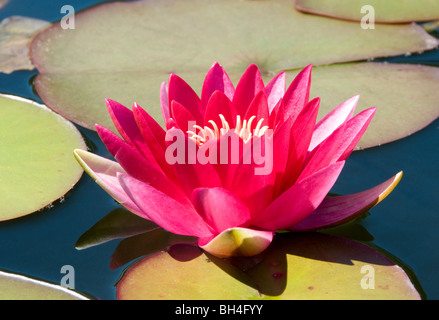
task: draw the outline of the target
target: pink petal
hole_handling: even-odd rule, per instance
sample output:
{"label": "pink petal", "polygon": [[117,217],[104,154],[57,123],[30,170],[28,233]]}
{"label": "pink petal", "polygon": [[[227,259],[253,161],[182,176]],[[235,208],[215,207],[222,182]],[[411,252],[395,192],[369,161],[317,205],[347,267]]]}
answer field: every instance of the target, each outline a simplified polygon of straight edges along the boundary
{"label": "pink petal", "polygon": [[273,139],[267,135],[255,138],[243,145],[241,160],[237,167],[231,183],[228,187],[230,190],[244,201],[250,210],[253,217],[259,214],[272,200],[275,180],[276,176],[273,167],[273,159],[274,155],[273,148]]}
{"label": "pink petal", "polygon": [[391,193],[401,179],[402,175],[402,171],[390,179],[368,190],[363,191],[359,193],[343,196],[327,197],[314,212],[305,219],[292,227],[291,231],[312,231],[324,228],[336,226],[350,221],[356,218],[376,205]]}
{"label": "pink petal", "polygon": [[[222,182],[222,186],[227,189],[229,189],[233,186],[235,173],[238,169],[242,160],[242,152],[244,143],[242,139],[233,131],[235,130],[230,130],[219,139],[216,141],[216,145],[219,155],[217,162],[214,166]],[[215,142],[213,140],[206,143],[210,144]]]}
{"label": "pink petal", "polygon": [[186,206],[190,206],[190,201],[180,189],[171,181],[169,176],[166,176],[158,165],[152,161],[148,161],[144,158],[133,148],[127,145],[122,145],[115,157],[118,163],[123,167],[127,174],[139,180],[149,184],[153,187],[168,195]]}
{"label": "pink petal", "polygon": [[76,149],[74,152],[75,157],[84,169],[95,181],[101,187],[112,197],[123,206],[130,211],[138,215],[143,216],[141,211],[126,193],[121,186],[117,178],[117,173],[121,172],[124,173],[124,169],[116,162],[99,156],[94,154],[80,149]]}
{"label": "pink petal", "polygon": [[204,110],[200,99],[193,89],[182,79],[175,74],[171,74],[169,78],[168,95],[168,100],[172,107],[172,102],[175,101],[184,106],[195,119],[199,125],[203,125],[203,122],[205,110]]}
{"label": "pink petal", "polygon": [[134,202],[150,220],[170,232],[182,235],[201,237],[205,237],[212,234],[211,230],[198,214],[193,210],[189,209],[167,195],[148,184],[138,180],[128,175],[122,173],[118,175],[121,186]]}
{"label": "pink petal", "polygon": [[236,123],[236,111],[232,108],[231,101],[225,94],[220,91],[215,91],[211,96],[207,103],[206,111],[204,121],[205,125],[210,126],[211,128],[211,124],[207,123],[211,120],[215,122],[220,129],[222,126],[222,122],[219,116],[221,113],[232,129]]}
{"label": "pink petal", "polygon": [[166,133],[160,125],[143,109],[135,103],[133,106],[133,112],[135,120],[140,130],[145,143],[150,151],[147,156],[153,156],[160,167],[166,175],[171,175],[171,171],[166,161],[165,156],[165,137]]}
{"label": "pink petal", "polygon": [[284,96],[285,113],[284,117],[291,117],[289,116],[297,117],[300,113],[305,105],[308,103],[309,99],[311,80],[312,65],[309,65],[300,72],[295,78],[291,84],[288,88]]}
{"label": "pink petal", "polygon": [[135,121],[133,113],[130,109],[115,101],[106,98],[106,103],[108,111],[118,131],[126,142],[133,145],[141,144],[143,139],[139,129]]}
{"label": "pink petal", "polygon": [[[217,187],[221,186],[221,180],[212,163],[208,162],[205,164],[200,163],[199,158],[199,149],[195,142],[187,137],[180,129],[173,128],[167,131],[166,141],[169,154],[166,155],[168,163],[175,173],[176,179],[181,187],[186,191],[186,194],[190,195],[194,189],[201,187]],[[175,149],[175,153],[181,153],[179,154],[173,154]],[[206,142],[203,146],[207,145]]]}
{"label": "pink petal", "polygon": [[250,104],[253,100],[256,95],[259,91],[265,91],[265,87],[259,70],[256,65],[250,65],[244,73],[236,87],[235,93],[232,102],[233,106],[236,110],[238,115],[242,118],[245,114]]}
{"label": "pink petal", "polygon": [[114,157],[117,153],[121,147],[121,145],[129,145],[124,140],[114,133],[106,128],[97,124],[96,123],[95,127],[100,138],[105,145],[108,150],[112,155]]}
{"label": "pink petal", "polygon": [[219,258],[226,258],[235,256],[240,257],[250,257],[261,253],[269,246],[273,239],[274,232],[257,230],[244,228],[232,228],[224,231],[219,235],[199,239],[198,245],[207,252]]}
{"label": "pink petal", "polygon": [[[174,100],[171,104],[171,113],[172,119],[174,119],[178,126],[182,131],[186,133],[190,130],[193,131],[193,125],[201,123],[196,121],[196,119],[193,114],[189,112],[187,108],[178,102]],[[190,124],[192,124],[190,128],[189,129]]]}
{"label": "pink petal", "polygon": [[129,109],[122,105],[112,100],[106,99],[107,107],[113,121],[116,127],[123,138],[128,144],[134,147],[142,153],[144,157],[150,161],[157,162],[155,157],[147,143],[146,143],[140,130],[135,119],[133,112]]}
{"label": "pink petal", "polygon": [[[284,167],[281,182],[277,191],[284,190],[294,184],[300,174],[300,170],[305,159],[308,151],[309,144],[311,140],[318,113],[320,102],[320,98],[316,98],[307,103],[302,112],[297,117],[290,131],[289,145],[285,144],[284,148],[288,148],[288,157]],[[287,121],[293,121],[294,117],[290,117]],[[283,147],[279,145],[275,147],[278,150]]]}
{"label": "pink petal", "polygon": [[280,99],[278,102],[271,111],[269,119],[269,127],[276,131],[287,119],[284,115],[285,109],[284,102],[283,104],[283,99]]}
{"label": "pink petal", "polygon": [[352,152],[361,138],[365,132],[371,121],[377,109],[375,106],[374,108],[370,108],[363,111],[350,120],[349,119],[346,133],[350,136],[353,137],[350,141],[350,143],[345,149],[342,155],[337,160],[346,160]]}
{"label": "pink petal", "polygon": [[360,97],[357,95],[341,104],[329,113],[322,119],[319,121],[315,127],[313,136],[309,147],[309,151],[311,151],[329,136],[341,125],[348,120],[352,118],[354,111]]}
{"label": "pink petal", "polygon": [[211,96],[215,91],[219,91],[223,93],[227,97],[232,101],[234,94],[235,90],[233,85],[224,69],[216,61],[211,67],[206,76],[203,84],[201,96],[202,105],[206,107]]}
{"label": "pink petal", "polygon": [[357,143],[367,128],[377,108],[370,108],[360,113],[356,116],[345,123],[337,129],[326,139],[315,148],[307,157],[305,166],[298,179],[300,180],[305,178],[314,172],[330,164],[338,161],[347,159]]}
{"label": "pink petal", "polygon": [[256,128],[257,123],[263,118],[262,126],[269,125],[269,116],[268,103],[267,98],[264,91],[259,91],[254,98],[250,104],[244,117],[244,120],[249,120],[252,116],[256,116],[255,120],[252,123],[252,129]]}
{"label": "pink petal", "polygon": [[280,72],[280,73],[270,80],[270,81],[266,86],[266,93],[267,95],[269,112],[271,113],[274,108],[280,99],[282,99],[285,93],[286,85],[286,73],[284,72]]}
{"label": "pink petal", "polygon": [[134,103],[133,108],[133,112],[135,120],[141,132],[144,139],[148,145],[155,144],[161,145],[160,146],[163,151],[165,147],[165,135],[166,133],[164,129],[156,122],[154,118],[150,116],[147,112],[136,103]]}
{"label": "pink petal", "polygon": [[303,220],[313,212],[320,204],[333,186],[339,175],[344,165],[344,160],[331,165],[317,172],[300,182],[295,184],[272,202],[253,222],[254,225],[267,230],[279,230],[289,228]]}
{"label": "pink petal", "polygon": [[170,113],[168,95],[168,84],[165,82],[164,81],[161,85],[160,92],[160,97],[161,109],[165,125],[167,123],[169,118],[170,118]]}
{"label": "pink petal", "polygon": [[249,221],[251,217],[248,209],[242,201],[237,198],[234,194],[227,190],[222,188],[198,188],[193,191],[192,196],[192,201],[197,211],[212,228],[218,233],[230,228],[243,226]]}

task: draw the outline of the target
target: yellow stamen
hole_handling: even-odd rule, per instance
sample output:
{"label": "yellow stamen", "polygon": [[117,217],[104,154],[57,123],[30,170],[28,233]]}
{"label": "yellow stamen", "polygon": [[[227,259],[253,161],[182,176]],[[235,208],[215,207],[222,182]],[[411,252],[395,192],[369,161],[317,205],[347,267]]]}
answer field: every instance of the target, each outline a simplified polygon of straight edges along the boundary
{"label": "yellow stamen", "polygon": [[[206,142],[211,139],[218,139],[229,132],[231,129],[229,124],[223,115],[219,113],[219,117],[221,121],[221,128],[219,128],[215,121],[211,120],[207,122],[212,126],[210,127],[206,126],[202,127],[198,125],[193,125],[194,131],[187,131],[188,137],[200,146]],[[241,118],[238,114],[236,120],[236,125],[234,131],[246,144],[253,137],[262,137],[269,128],[268,126],[262,126],[264,119],[259,119],[255,128],[252,134],[252,124],[256,117],[257,116],[251,116],[248,120],[244,119],[241,123]]]}

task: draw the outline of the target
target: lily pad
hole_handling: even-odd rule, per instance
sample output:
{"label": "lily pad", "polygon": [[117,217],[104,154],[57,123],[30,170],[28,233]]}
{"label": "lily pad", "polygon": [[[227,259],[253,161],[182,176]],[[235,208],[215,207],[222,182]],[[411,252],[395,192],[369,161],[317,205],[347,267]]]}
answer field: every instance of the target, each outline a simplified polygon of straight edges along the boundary
{"label": "lily pad", "polygon": [[2,204],[0,212],[0,221],[12,219],[32,213],[47,206],[67,193],[76,183],[84,171],[75,160],[73,156],[73,149],[78,148],[86,149],[85,143],[81,135],[74,125],[44,106],[31,101],[8,95],[0,95],[0,135],[2,139],[0,145],[0,203]]}
{"label": "lily pad", "polygon": [[384,1],[380,0],[296,0],[296,9],[300,11],[347,20],[360,21],[369,11],[362,12],[361,7],[366,6],[373,7],[375,16],[375,22],[384,23],[400,23],[418,21],[416,22],[436,20],[439,19],[439,2],[434,0],[388,0]]}
{"label": "lily pad", "polygon": [[326,299],[347,300],[351,299],[384,300],[399,300],[420,299],[421,297],[404,269],[383,254],[368,246],[355,241],[339,237],[315,233],[278,235],[270,248],[262,255],[250,258],[219,259],[202,252],[199,248],[181,245],[172,247],[168,252],[161,252],[145,257],[127,269],[117,285],[117,299],[175,299],[179,300],[202,299]]}
{"label": "lily pad", "polygon": [[89,300],[88,297],[73,290],[64,287],[25,276],[7,272],[0,271],[0,300]]}
{"label": "lily pad", "polygon": [[[72,121],[91,129],[98,123],[111,129],[115,129],[107,112],[104,99],[110,98],[130,107],[135,100],[150,113],[157,121],[162,122],[159,99],[160,83],[167,81],[170,73],[176,73],[188,82],[200,93],[205,74],[215,60],[222,64],[235,84],[249,64],[254,63],[258,65],[267,80],[280,71],[301,68],[309,64],[320,65],[404,54],[408,52],[418,52],[435,48],[439,42],[420,27],[414,24],[392,25],[381,25],[372,32],[366,32],[355,23],[299,13],[294,8],[294,1],[284,0],[256,1],[216,0],[189,0],[185,1],[164,0],[160,1],[115,2],[103,4],[78,13],[75,20],[77,28],[73,30],[65,30],[57,23],[37,35],[32,42],[30,52],[32,61],[40,73],[35,80],[35,89],[46,104]],[[349,94],[343,94],[338,100],[346,99]]]}
{"label": "lily pad", "polygon": [[0,72],[6,73],[10,73],[17,70],[32,70],[34,67],[29,58],[28,46],[33,36],[39,31],[50,24],[49,22],[42,20],[33,18],[18,16],[13,16],[5,19],[0,23]]}
{"label": "lily pad", "polygon": [[312,76],[311,97],[321,97],[321,102],[319,113],[319,119],[330,112],[333,108],[349,98],[359,94],[360,99],[355,111],[359,112],[370,107],[378,107],[370,125],[357,145],[357,149],[367,148],[394,141],[412,134],[423,128],[435,120],[439,115],[439,68],[419,65],[405,64],[373,63],[353,63],[315,68]]}

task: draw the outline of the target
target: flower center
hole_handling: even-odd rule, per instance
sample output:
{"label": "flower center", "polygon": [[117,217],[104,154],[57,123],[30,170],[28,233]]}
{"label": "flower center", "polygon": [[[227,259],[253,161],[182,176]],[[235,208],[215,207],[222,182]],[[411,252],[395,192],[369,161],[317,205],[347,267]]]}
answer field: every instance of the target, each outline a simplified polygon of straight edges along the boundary
{"label": "flower center", "polygon": [[187,131],[189,138],[195,142],[200,146],[206,142],[211,139],[218,139],[224,135],[231,130],[232,130],[246,143],[253,137],[260,137],[264,135],[269,126],[261,126],[264,120],[262,117],[257,123],[255,128],[252,133],[252,124],[256,117],[257,116],[253,116],[249,119],[241,122],[241,117],[237,115],[236,123],[236,127],[234,129],[231,129],[229,124],[223,115],[219,114],[221,121],[221,128],[218,127],[216,123],[212,120],[208,120],[212,127],[206,126],[202,127],[198,125],[194,125],[194,131]]}

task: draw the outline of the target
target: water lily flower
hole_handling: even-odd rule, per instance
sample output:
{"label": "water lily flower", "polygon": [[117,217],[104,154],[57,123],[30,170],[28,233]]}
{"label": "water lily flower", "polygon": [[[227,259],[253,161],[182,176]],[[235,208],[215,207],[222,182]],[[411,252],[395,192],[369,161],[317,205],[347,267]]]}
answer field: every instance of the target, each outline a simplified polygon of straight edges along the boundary
{"label": "water lily flower", "polygon": [[346,160],[367,128],[377,108],[366,109],[354,116],[354,109],[360,97],[356,96],[343,103],[317,122],[319,98],[309,100],[312,65],[303,69],[286,89],[286,73],[281,72],[265,85],[257,65],[250,65],[235,87],[225,71],[218,63],[214,63],[205,77],[200,96],[182,79],[171,73],[168,83],[163,83],[160,94],[162,111],[166,130],[135,102],[131,110],[112,100],[106,100],[108,110],[120,136],[97,124],[97,132],[116,162],[83,150],[75,150],[75,156],[90,176],[119,203],[132,212],[175,234],[196,237],[201,248],[218,257],[241,256],[253,256],[265,250],[272,241],[276,231],[311,231],[333,226],[352,220],[378,203],[391,192],[401,178],[402,172],[379,185],[363,192],[344,196],[329,197],[328,194],[336,181]]}

